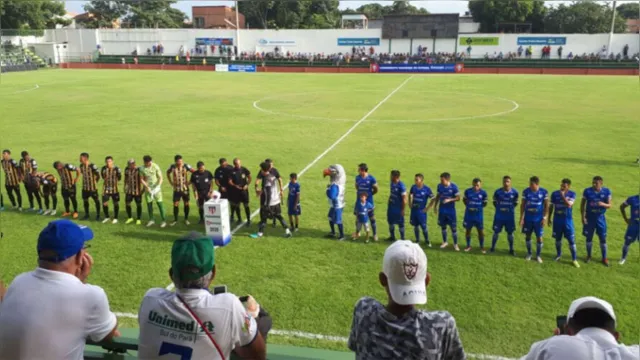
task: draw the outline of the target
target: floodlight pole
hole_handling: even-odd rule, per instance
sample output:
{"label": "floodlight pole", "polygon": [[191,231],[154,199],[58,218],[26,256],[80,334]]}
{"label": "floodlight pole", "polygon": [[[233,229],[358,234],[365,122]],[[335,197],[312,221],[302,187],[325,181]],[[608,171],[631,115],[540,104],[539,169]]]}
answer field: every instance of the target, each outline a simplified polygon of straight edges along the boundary
{"label": "floodlight pole", "polygon": [[[235,48],[238,49],[238,53],[240,50],[240,37],[239,18],[239,12],[238,1],[236,0],[235,3],[235,9],[236,29],[236,43]],[[238,55],[236,54],[235,54],[235,50],[233,55]]]}
{"label": "floodlight pole", "polygon": [[610,32],[608,41],[608,45],[607,50],[608,54],[606,55],[613,53],[611,52],[611,48],[612,38],[614,33],[616,14],[616,10],[617,1],[613,1],[613,10],[611,24]]}

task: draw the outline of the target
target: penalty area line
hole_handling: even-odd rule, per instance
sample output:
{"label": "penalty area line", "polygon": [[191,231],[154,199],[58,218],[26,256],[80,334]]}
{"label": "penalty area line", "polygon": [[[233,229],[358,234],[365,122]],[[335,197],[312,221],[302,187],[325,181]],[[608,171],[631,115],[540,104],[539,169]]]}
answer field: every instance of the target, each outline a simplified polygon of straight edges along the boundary
{"label": "penalty area line", "polygon": [[[371,115],[409,82],[415,75],[411,75],[379,102],[367,113],[359,120],[347,130],[344,134],[300,171],[298,173],[299,178],[304,175],[307,171],[317,163],[345,139],[361,124],[368,119]],[[232,235],[244,227],[246,223],[242,223],[231,231]],[[250,215],[250,219],[252,219],[258,215],[261,210],[257,209]],[[167,290],[172,291],[175,287],[173,282],[166,287]],[[286,190],[288,187],[288,183],[283,189]]]}

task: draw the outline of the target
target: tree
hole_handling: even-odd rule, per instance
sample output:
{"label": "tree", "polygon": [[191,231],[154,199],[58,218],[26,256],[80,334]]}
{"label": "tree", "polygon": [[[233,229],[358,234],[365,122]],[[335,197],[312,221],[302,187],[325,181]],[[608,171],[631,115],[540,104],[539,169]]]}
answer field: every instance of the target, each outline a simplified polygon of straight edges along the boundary
{"label": "tree", "polygon": [[49,28],[54,28],[58,25],[67,25],[71,22],[61,17],[66,14],[64,3],[51,0],[32,0],[28,1],[22,0],[0,0],[0,21],[3,29],[30,30],[39,30]]}
{"label": "tree", "polygon": [[292,29],[313,28],[336,28],[339,22],[340,13],[338,10],[339,1],[335,0],[307,0],[291,1],[281,0],[277,1],[253,0],[239,2],[239,11],[245,15],[245,20],[249,27],[258,28]]}
{"label": "tree", "polygon": [[[562,4],[557,7],[549,9],[544,24],[545,32],[554,33],[609,33],[613,14],[613,9],[608,6],[589,1],[583,1],[574,3],[568,6]],[[624,32],[626,28],[625,20],[620,14],[616,14],[614,32]]]}
{"label": "tree", "polygon": [[88,28],[113,28],[114,23],[128,13],[129,7],[128,3],[121,1],[99,0],[93,0],[84,6],[84,10],[92,15],[91,17],[87,17],[86,20],[82,21],[82,25]]}
{"label": "tree", "polygon": [[622,17],[626,19],[638,19],[639,13],[639,7],[640,5],[637,3],[627,3],[620,5],[617,7],[617,11],[620,15]]}
{"label": "tree", "polygon": [[247,27],[267,29],[269,28],[269,16],[274,14],[274,7],[276,2],[272,0],[268,1],[262,0],[255,0],[251,1],[240,1],[238,5],[240,13],[244,14]]}
{"label": "tree", "polygon": [[[470,1],[468,6],[474,21],[480,23],[480,32],[496,32],[499,24],[507,22],[514,23],[534,22],[536,20],[541,23],[541,19],[540,15],[544,13],[544,3],[540,0],[529,1],[509,0],[487,0],[483,1]],[[533,31],[539,32],[542,30],[533,28]]]}
{"label": "tree", "polygon": [[176,2],[176,0],[129,0],[129,12],[125,20],[131,27],[158,28],[183,28],[184,20],[188,17],[181,11],[170,6]]}
{"label": "tree", "polygon": [[372,3],[370,4],[366,4],[361,6],[357,9],[357,13],[361,13],[365,15],[369,20],[378,19],[382,19],[384,15],[388,15],[391,10],[391,6],[384,6],[380,4],[376,3]]}
{"label": "tree", "polygon": [[430,14],[427,10],[423,8],[417,8],[409,3],[408,1],[394,1],[392,5],[390,10],[389,15],[405,15],[426,14]]}

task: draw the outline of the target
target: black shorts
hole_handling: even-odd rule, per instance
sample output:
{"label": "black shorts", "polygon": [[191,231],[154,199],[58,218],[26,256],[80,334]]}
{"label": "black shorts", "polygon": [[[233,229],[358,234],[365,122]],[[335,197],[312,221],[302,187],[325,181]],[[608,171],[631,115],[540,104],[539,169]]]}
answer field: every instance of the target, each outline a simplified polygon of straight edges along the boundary
{"label": "black shorts", "polygon": [[128,204],[135,200],[135,202],[139,204],[140,203],[142,202],[142,195],[125,194],[125,202]]}
{"label": "black shorts", "polygon": [[221,199],[226,199],[230,198],[228,196],[228,189],[227,187],[227,191],[222,191],[221,189],[217,190],[219,191],[221,195],[220,196]]}
{"label": "black shorts", "polygon": [[199,192],[198,194],[198,198],[197,200],[198,206],[202,208],[204,204],[208,199],[209,201],[209,192],[207,191],[205,192]]}
{"label": "black shorts", "polygon": [[42,191],[44,196],[56,195],[57,191],[57,184],[48,184],[42,186]]}
{"label": "black shorts", "polygon": [[18,185],[5,185],[5,188],[8,193],[12,193],[10,192],[12,191],[20,192],[20,186]]}
{"label": "black shorts", "polygon": [[188,202],[190,198],[189,193],[189,191],[183,191],[185,192],[178,191],[174,191],[173,194],[173,202],[178,202],[182,199],[184,202]]}
{"label": "black shorts", "polygon": [[75,199],[76,195],[76,187],[74,186],[70,188],[63,188],[61,191],[62,196],[65,198],[74,197]]}
{"label": "black shorts", "polygon": [[85,200],[90,199],[88,198],[93,198],[97,199],[98,197],[98,193],[99,192],[95,191],[82,190],[82,199]]}
{"label": "black shorts", "polygon": [[278,205],[270,206],[262,206],[260,210],[261,221],[264,222],[268,219],[273,219],[279,216],[281,216],[281,204],[276,204]]}
{"label": "black shorts", "polygon": [[249,202],[249,194],[248,190],[231,189],[229,192],[229,202],[235,204],[241,203],[246,204],[250,203]]}
{"label": "black shorts", "polygon": [[103,194],[102,197],[102,201],[103,203],[108,202],[111,198],[113,201],[114,202],[119,202],[120,198],[120,197],[119,193],[115,193],[113,194]]}

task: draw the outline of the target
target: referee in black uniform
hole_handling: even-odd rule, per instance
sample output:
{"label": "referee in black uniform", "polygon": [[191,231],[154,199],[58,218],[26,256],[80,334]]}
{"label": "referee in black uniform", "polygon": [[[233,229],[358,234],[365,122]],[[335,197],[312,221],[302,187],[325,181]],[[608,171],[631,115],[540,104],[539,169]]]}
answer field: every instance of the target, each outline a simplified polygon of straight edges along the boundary
{"label": "referee in black uniform", "polygon": [[199,224],[204,224],[204,211],[203,206],[206,201],[211,198],[213,190],[214,178],[213,174],[209,171],[205,169],[205,165],[203,161],[198,161],[197,166],[197,171],[192,173],[190,181],[193,187],[199,210],[200,219]]}
{"label": "referee in black uniform", "polygon": [[241,165],[241,160],[237,158],[233,159],[234,166],[229,175],[229,200],[231,204],[231,222],[236,212],[237,216],[237,222],[240,223],[242,222],[240,210],[240,203],[243,204],[247,220],[247,225],[250,225],[250,215],[248,186],[251,182],[251,174],[249,170]]}
{"label": "referee in black uniform", "polygon": [[228,188],[229,174],[233,167],[228,164],[226,158],[219,158],[219,167],[216,168],[214,172],[215,182],[218,187],[218,190],[221,194],[221,199],[228,199]]}

